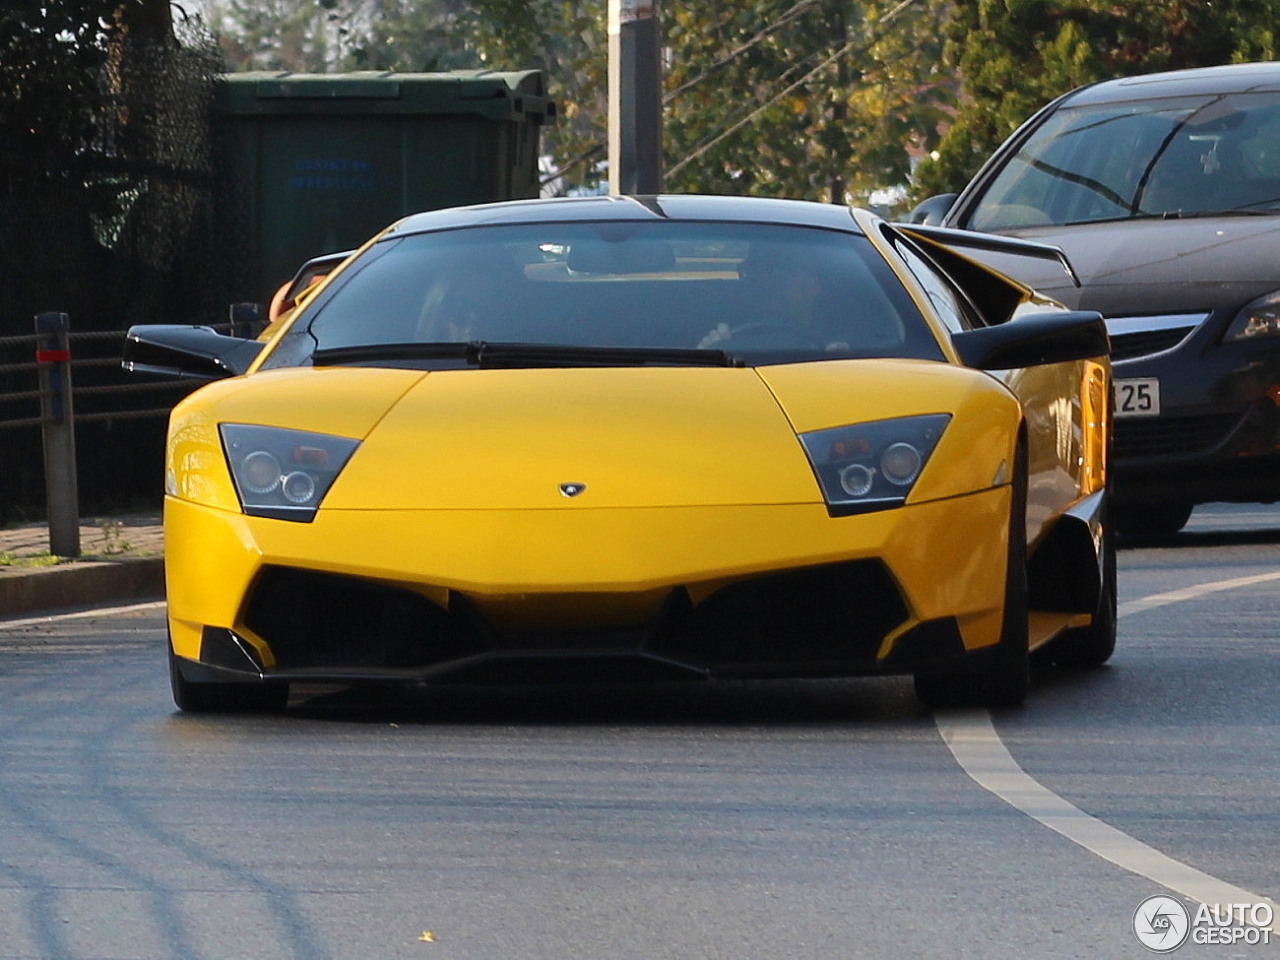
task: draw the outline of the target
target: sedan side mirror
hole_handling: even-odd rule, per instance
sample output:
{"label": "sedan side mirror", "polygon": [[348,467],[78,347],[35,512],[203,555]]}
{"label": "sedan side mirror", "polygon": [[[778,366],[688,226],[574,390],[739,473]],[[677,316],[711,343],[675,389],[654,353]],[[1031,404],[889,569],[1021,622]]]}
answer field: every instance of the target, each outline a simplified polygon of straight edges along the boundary
{"label": "sedan side mirror", "polygon": [[208,326],[155,324],[131,326],[127,332],[121,366],[127,371],[184,379],[211,380],[243,374],[258,356],[264,344],[259,341],[220,334]]}
{"label": "sedan side mirror", "polygon": [[952,341],[966,366],[986,370],[1000,370],[1076,361],[1110,355],[1110,345],[1106,327],[1101,315],[1094,311],[1065,311],[1022,315],[997,325],[972,329],[953,334]]}
{"label": "sedan side mirror", "polygon": [[950,210],[958,194],[954,193],[947,193],[933,196],[926,199],[916,206],[909,215],[908,222],[912,224],[935,225],[941,225],[946,215]]}

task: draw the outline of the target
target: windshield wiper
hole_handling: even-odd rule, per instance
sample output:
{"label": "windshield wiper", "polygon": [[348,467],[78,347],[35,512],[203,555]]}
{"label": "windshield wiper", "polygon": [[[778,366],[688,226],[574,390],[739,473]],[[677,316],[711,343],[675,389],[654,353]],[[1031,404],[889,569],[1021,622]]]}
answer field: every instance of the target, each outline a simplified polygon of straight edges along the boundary
{"label": "windshield wiper", "polygon": [[723,350],[644,347],[608,347],[555,344],[472,341],[467,343],[457,342],[370,344],[316,350],[311,357],[316,366],[369,362],[405,360],[460,359],[473,366],[487,368],[579,367],[669,365],[741,367],[744,363]]}
{"label": "windshield wiper", "polygon": [[468,344],[467,362],[482,368],[628,366],[661,365],[716,366],[731,367],[744,364],[723,350],[646,347],[609,347],[530,343],[499,343],[476,341]]}
{"label": "windshield wiper", "polygon": [[311,358],[314,366],[321,366],[401,360],[467,359],[470,344],[458,342],[393,342],[318,349],[314,351]]}
{"label": "windshield wiper", "polygon": [[1181,210],[1167,211],[1157,216],[1163,219],[1187,219],[1229,217],[1266,217],[1280,215],[1280,210],[1274,207],[1265,209],[1256,209],[1258,203],[1235,208],[1219,210]]}

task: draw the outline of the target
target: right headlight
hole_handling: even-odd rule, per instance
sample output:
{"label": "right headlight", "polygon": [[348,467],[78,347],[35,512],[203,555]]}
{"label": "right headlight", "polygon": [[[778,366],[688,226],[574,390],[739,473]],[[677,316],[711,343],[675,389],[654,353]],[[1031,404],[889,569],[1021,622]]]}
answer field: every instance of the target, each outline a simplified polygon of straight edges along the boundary
{"label": "right headlight", "polygon": [[349,438],[264,426],[222,423],[220,428],[225,454],[245,514],[301,522],[311,522],[321,501],[359,443]]}
{"label": "right headlight", "polygon": [[1225,342],[1247,340],[1280,335],[1280,291],[1275,291],[1253,301],[1240,310],[1233,320],[1224,337]]}
{"label": "right headlight", "polygon": [[832,516],[840,516],[894,508],[903,505],[950,420],[950,414],[935,414],[864,423],[810,432],[799,435]]}

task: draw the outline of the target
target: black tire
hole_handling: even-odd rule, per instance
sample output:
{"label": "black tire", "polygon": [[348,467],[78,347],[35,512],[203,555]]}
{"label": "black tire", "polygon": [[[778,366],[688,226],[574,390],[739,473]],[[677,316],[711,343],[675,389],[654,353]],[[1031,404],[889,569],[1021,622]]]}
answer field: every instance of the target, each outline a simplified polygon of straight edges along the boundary
{"label": "black tire", "polygon": [[1140,504],[1131,503],[1117,507],[1115,513],[1116,529],[1124,536],[1138,538],[1155,538],[1173,536],[1188,523],[1194,504],[1174,503]]}
{"label": "black tire", "polygon": [[170,682],[174,703],[181,711],[195,713],[261,713],[278,712],[286,706],[290,687],[285,683],[265,683],[257,684],[192,682],[183,676],[176,656],[170,646],[168,654]]}
{"label": "black tire", "polygon": [[993,650],[985,655],[982,670],[968,673],[961,668],[954,673],[919,673],[913,678],[917,698],[927,707],[963,705],[971,704],[992,707],[1016,707],[1024,702],[1030,690],[1029,615],[1026,545],[1027,469],[1025,449],[1019,444],[1013,477],[1009,525],[1009,539],[1002,629],[1000,638]]}
{"label": "black tire", "polygon": [[1114,653],[1117,630],[1117,605],[1115,532],[1104,512],[1103,533],[1102,583],[1097,609],[1089,626],[1066,631],[1053,645],[1051,653],[1053,661],[1061,665],[1083,667],[1097,667],[1106,662]]}

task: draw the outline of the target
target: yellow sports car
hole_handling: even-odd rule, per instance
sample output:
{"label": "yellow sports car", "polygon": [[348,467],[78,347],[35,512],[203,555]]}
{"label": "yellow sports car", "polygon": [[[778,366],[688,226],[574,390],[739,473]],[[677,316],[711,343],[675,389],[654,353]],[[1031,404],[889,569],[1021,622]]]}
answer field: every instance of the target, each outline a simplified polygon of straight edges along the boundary
{"label": "yellow sports car", "polygon": [[423,213],[396,222],[331,273],[261,341],[231,338],[200,326],[137,326],[128,331],[127,369],[213,379],[175,407],[170,421],[164,478],[170,669],[175,703],[184,710],[280,709],[293,683],[472,683],[911,674],[924,703],[1018,704],[1028,694],[1030,653],[1043,646],[1046,659],[1096,665],[1110,657],[1115,641],[1115,557],[1106,512],[1110,390],[1107,335],[1098,314],[1071,312],[967,258],[956,244],[996,245],[1007,253],[1060,258],[1057,249],[1011,239],[889,224],[866,212],[827,204],[752,198],[662,196],[521,201]]}

